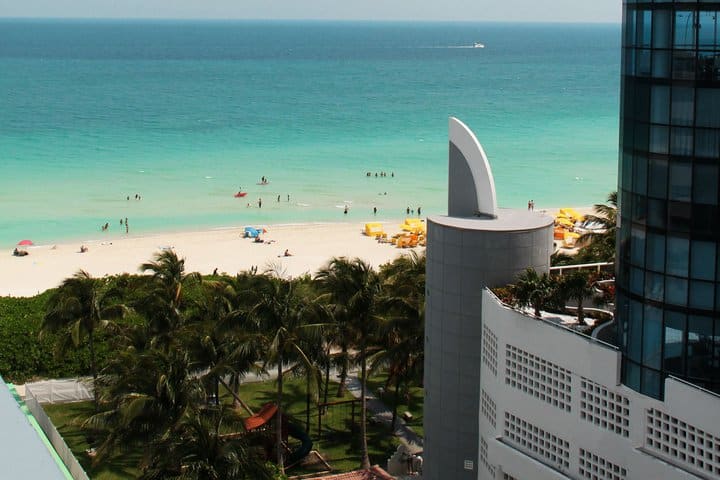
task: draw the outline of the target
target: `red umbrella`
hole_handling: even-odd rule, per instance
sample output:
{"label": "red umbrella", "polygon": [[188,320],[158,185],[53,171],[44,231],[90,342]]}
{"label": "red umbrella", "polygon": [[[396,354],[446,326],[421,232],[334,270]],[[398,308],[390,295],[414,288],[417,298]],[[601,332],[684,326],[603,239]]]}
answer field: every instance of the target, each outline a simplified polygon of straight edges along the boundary
{"label": "red umbrella", "polygon": [[21,246],[31,246],[35,244],[30,240],[26,239],[24,240],[22,240],[16,245]]}

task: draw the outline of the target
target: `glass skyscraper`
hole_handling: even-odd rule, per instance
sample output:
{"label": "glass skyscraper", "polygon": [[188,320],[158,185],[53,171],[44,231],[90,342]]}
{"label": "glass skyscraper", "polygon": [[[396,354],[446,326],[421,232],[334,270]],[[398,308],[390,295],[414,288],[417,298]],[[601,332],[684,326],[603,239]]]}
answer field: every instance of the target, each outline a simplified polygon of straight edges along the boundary
{"label": "glass skyscraper", "polygon": [[623,7],[623,36],[619,192],[620,217],[617,266],[617,311],[619,344],[623,354],[622,377],[625,385],[647,395],[663,399],[663,380],[668,374],[720,393],[720,214],[718,206],[720,161],[720,1],[668,1],[640,2],[625,0]]}

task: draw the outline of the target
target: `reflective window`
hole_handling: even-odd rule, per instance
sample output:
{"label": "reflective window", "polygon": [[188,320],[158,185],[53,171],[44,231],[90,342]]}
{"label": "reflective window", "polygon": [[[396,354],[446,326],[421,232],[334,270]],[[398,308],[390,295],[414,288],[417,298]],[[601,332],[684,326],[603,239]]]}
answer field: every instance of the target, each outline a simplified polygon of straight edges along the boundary
{"label": "reflective window", "polygon": [[[691,156],[693,151],[693,129],[689,128],[673,127],[671,131],[670,143],[671,145],[670,151],[672,155]],[[671,171],[671,179],[673,174]]]}
{"label": "reflective window", "polygon": [[[675,15],[674,36],[674,48],[686,48],[690,49],[695,47],[695,26],[694,12],[690,11],[676,11]],[[639,37],[641,32],[637,32]],[[642,23],[639,20],[638,23]]]}
{"label": "reflective window", "polygon": [[699,51],[697,57],[698,73],[698,77],[703,80],[716,80],[720,79],[720,56],[717,52]]}
{"label": "reflective window", "polygon": [[720,154],[720,139],[717,130],[699,129],[695,129],[695,157],[714,158]]}
{"label": "reflective window", "polygon": [[691,277],[695,279],[706,280],[712,281],[715,277],[715,267],[716,261],[715,256],[716,246],[715,242],[701,241],[692,241],[691,256]]}
{"label": "reflective window", "polygon": [[689,245],[688,239],[671,236],[667,237],[667,263],[666,268],[668,274],[686,277],[688,276],[688,267]]}
{"label": "reflective window", "polygon": [[648,199],[647,204],[648,204],[647,208],[648,212],[647,222],[648,226],[660,228],[665,228],[667,214],[666,203],[664,200]]}
{"label": "reflective window", "polygon": [[628,336],[629,338],[628,355],[632,360],[640,361],[642,336],[642,327],[643,305],[631,299],[630,304],[630,316],[628,324]]}
{"label": "reflective window", "polygon": [[720,112],[720,89],[700,88],[696,89],[696,102],[697,106],[696,111],[696,126],[703,127],[720,127],[720,115],[717,114]]}
{"label": "reflective window", "polygon": [[658,234],[650,233],[647,236],[647,253],[646,268],[657,271],[664,271],[665,251],[665,240],[664,236]]}
{"label": "reflective window", "polygon": [[[678,163],[674,163],[670,165],[669,186],[669,198],[673,200],[684,201],[689,202],[691,198],[692,164]],[[673,134],[677,129],[673,129]],[[691,130],[689,129],[681,129],[684,130]]]}
{"label": "reflective window", "polygon": [[[631,233],[631,262],[635,265],[640,266],[644,266],[645,252],[645,231],[640,228],[632,228]],[[642,288],[639,290],[642,291]]]}
{"label": "reflective window", "polygon": [[671,22],[672,16],[670,10],[657,10],[653,12],[653,17],[652,21],[655,27],[653,31],[652,42],[653,48],[671,48],[671,39],[670,35],[671,29]]}
{"label": "reflective window", "polygon": [[647,271],[645,275],[645,291],[644,295],[646,298],[660,302],[664,302],[664,275]]}
{"label": "reflective window", "polygon": [[642,371],[641,391],[645,394],[657,398],[660,396],[661,388],[661,382],[662,380],[659,372],[647,368],[643,368]]}
{"label": "reflective window", "polygon": [[673,231],[682,232],[689,232],[690,228],[691,209],[691,204],[683,201],[671,201],[667,203],[668,213],[667,217],[668,221],[668,229]]}
{"label": "reflective window", "polygon": [[671,52],[667,50],[652,50],[652,77],[657,78],[666,78],[670,77],[671,67]]}
{"label": "reflective window", "polygon": [[647,159],[639,154],[633,161],[633,182],[632,189],[636,194],[645,195],[647,190]]}
{"label": "reflective window", "polygon": [[693,202],[697,203],[713,205],[717,205],[718,189],[718,165],[694,164],[693,187]]}
{"label": "reflective window", "polygon": [[671,304],[683,306],[687,305],[687,293],[688,281],[683,278],[668,276],[666,279],[666,289],[665,302]]}
{"label": "reflective window", "polygon": [[698,45],[700,48],[707,47],[714,47],[718,45],[717,16],[717,12],[713,11],[700,11],[698,14]]}
{"label": "reflective window", "polygon": [[672,373],[683,375],[684,373],[685,327],[685,315],[677,312],[666,312],[665,317],[664,350],[663,368]]}
{"label": "reflective window", "polygon": [[712,329],[713,325],[712,318],[703,316],[691,315],[688,319],[687,369],[687,373],[689,377],[711,378],[716,370],[713,366],[713,360],[714,346]]}
{"label": "reflective window", "polygon": [[690,80],[695,79],[696,57],[694,50],[673,50],[673,78],[677,79]]}
{"label": "reflective window", "polygon": [[650,128],[650,133],[649,152],[653,153],[664,154],[668,153],[669,135],[669,127],[662,125],[652,125]]}
{"label": "reflective window", "polygon": [[667,124],[669,123],[670,105],[670,87],[663,85],[653,85],[651,88],[651,123]]}
{"label": "reflective window", "polygon": [[673,87],[672,90],[671,122],[673,125],[686,126],[691,126],[694,119],[694,91],[692,88],[684,87]]}
{"label": "reflective window", "polygon": [[714,284],[709,282],[697,281],[692,281],[690,287],[690,307],[711,310],[714,304]]}
{"label": "reflective window", "polygon": [[635,294],[639,295],[643,295],[644,291],[644,271],[639,268],[633,267],[630,271],[630,291]]}
{"label": "reflective window", "polygon": [[668,161],[664,159],[651,158],[649,161],[648,195],[658,198],[666,198],[667,196],[666,190]]}
{"label": "reflective window", "polygon": [[649,10],[638,10],[636,16],[636,29],[635,46],[650,47],[651,43],[652,19],[652,12]]}

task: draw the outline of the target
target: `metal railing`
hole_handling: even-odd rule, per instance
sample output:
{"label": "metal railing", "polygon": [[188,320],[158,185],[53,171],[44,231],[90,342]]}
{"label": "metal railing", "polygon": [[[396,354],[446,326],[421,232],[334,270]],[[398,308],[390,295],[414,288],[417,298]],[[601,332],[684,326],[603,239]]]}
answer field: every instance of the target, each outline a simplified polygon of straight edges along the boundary
{"label": "metal railing", "polygon": [[61,434],[59,433],[30,389],[26,389],[25,404],[43,431],[47,438],[70,473],[75,480],[89,480],[89,478],[73,453],[65,442]]}
{"label": "metal railing", "polygon": [[594,270],[598,273],[604,270],[610,270],[614,269],[614,262],[600,262],[596,263],[580,264],[568,265],[556,266],[550,267],[550,273],[552,274],[563,275],[563,272],[567,270],[569,271],[574,270]]}

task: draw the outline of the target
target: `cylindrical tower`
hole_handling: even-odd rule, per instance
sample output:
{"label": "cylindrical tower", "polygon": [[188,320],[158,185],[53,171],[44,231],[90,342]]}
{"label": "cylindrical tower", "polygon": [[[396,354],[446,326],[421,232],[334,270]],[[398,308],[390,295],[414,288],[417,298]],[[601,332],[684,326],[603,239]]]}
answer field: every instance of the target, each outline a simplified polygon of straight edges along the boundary
{"label": "cylindrical tower", "polygon": [[644,394],[658,398],[663,398],[663,379],[669,374],[720,393],[720,268],[720,217],[718,208],[720,147],[720,1],[625,1],[623,5],[623,42],[619,182],[619,228],[617,266],[617,311],[619,343],[623,353],[622,380],[627,386]]}
{"label": "cylindrical tower", "polygon": [[450,118],[448,215],[428,218],[425,326],[425,362],[424,377],[425,397],[423,422],[425,433],[423,477],[427,480],[478,480],[478,476],[480,391],[480,376],[483,340],[482,293],[485,287],[501,286],[511,282],[529,266],[542,274],[549,271],[552,242],[553,219],[546,215],[524,210],[498,209],[496,203],[494,181],[484,151],[473,133],[457,119]]}

